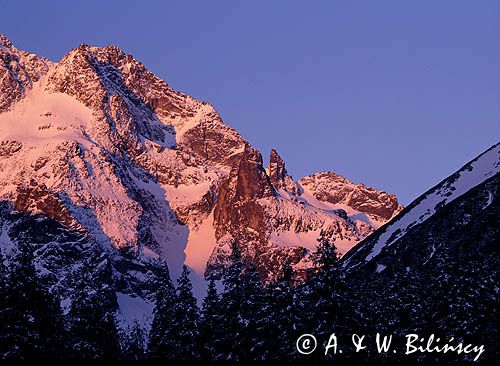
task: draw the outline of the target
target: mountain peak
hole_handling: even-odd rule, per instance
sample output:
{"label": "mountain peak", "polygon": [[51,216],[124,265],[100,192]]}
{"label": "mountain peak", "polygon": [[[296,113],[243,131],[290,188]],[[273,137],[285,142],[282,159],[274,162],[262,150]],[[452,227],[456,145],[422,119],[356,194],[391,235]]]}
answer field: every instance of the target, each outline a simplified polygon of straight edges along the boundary
{"label": "mountain peak", "polygon": [[12,42],[9,40],[5,34],[1,34],[0,32],[0,45],[3,46],[10,47],[12,46]]}
{"label": "mountain peak", "polygon": [[404,208],[399,204],[396,195],[369,187],[362,183],[357,184],[353,183],[344,177],[332,172],[319,172],[303,178],[298,182],[302,187],[310,192],[316,199],[333,204],[344,204],[351,207],[356,210],[367,213],[378,220],[385,221],[390,219]]}
{"label": "mountain peak", "polygon": [[86,56],[98,56],[102,59],[106,56],[112,57],[116,59],[126,57],[131,60],[133,59],[137,62],[130,54],[127,54],[117,46],[115,45],[98,46],[94,46],[90,44],[84,43],[80,43],[79,46],[71,50],[67,55],[62,58],[66,58],[66,56],[74,54],[82,54]]}
{"label": "mountain peak", "polygon": [[0,34],[0,114],[9,110],[14,103],[22,99],[26,94],[27,90],[31,89],[34,83],[40,79],[48,70],[49,61],[42,57],[37,56],[24,51],[18,50],[5,35]]}
{"label": "mountain peak", "polygon": [[285,166],[285,162],[282,158],[278,153],[276,149],[272,148],[270,155],[269,165],[267,170],[269,175],[270,180],[274,187],[278,189],[282,188],[296,195],[300,194],[300,189],[290,176],[289,176]]}

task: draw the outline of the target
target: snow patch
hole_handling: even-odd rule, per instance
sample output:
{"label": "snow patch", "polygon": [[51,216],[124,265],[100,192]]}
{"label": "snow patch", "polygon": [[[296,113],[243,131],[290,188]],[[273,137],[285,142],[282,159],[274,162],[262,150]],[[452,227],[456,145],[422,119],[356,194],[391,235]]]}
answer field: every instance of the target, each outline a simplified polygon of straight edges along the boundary
{"label": "snow patch", "polygon": [[0,114],[0,139],[13,140],[33,145],[43,145],[46,140],[52,143],[71,140],[77,141],[83,144],[89,144],[81,132],[85,129],[88,123],[94,120],[92,111],[73,97],[62,93],[50,93],[44,90],[47,75],[38,82],[33,85],[33,89],[29,90],[25,98],[16,104],[10,111]]}
{"label": "snow patch", "polygon": [[493,193],[489,191],[488,192],[488,198],[486,203],[483,207],[482,209],[484,210],[486,208],[493,202]]}
{"label": "snow patch", "polygon": [[386,269],[386,266],[382,264],[377,264],[376,271],[376,273],[379,273]]}
{"label": "snow patch", "polygon": [[117,293],[117,300],[119,308],[118,310],[117,319],[121,327],[125,328],[133,325],[135,321],[139,322],[142,326],[142,328],[148,332],[152,321],[152,317],[154,306],[152,302],[147,301],[140,297],[130,295],[121,293]]}

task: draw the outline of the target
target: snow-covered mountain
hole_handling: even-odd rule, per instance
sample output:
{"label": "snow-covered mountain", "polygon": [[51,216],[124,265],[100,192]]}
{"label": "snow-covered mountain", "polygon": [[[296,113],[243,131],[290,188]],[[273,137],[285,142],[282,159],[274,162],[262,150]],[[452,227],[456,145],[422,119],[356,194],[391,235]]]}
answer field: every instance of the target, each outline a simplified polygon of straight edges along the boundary
{"label": "snow-covered mountain", "polygon": [[[309,266],[308,250],[314,247],[320,231],[325,230],[344,253],[400,211],[401,207],[393,195],[355,184],[333,173],[320,173],[296,182],[287,174],[284,161],[274,149],[271,153],[269,167],[264,168],[261,154],[235,130],[225,124],[211,105],[174,90],[165,82],[147,70],[144,65],[114,46],[96,47],[82,44],[56,62],[16,49],[5,36],[0,36],[0,198],[6,219],[2,218],[0,243],[6,252],[23,236],[19,231],[9,229],[19,216],[26,220],[32,214],[34,230],[43,231],[43,219],[59,225],[62,234],[44,242],[47,249],[40,250],[40,271],[52,271],[57,284],[84,256],[89,246],[105,259],[110,272],[109,285],[117,294],[117,302],[124,313],[150,307],[151,296],[150,289],[154,281],[155,263],[161,259],[166,260],[174,277],[178,275],[182,264],[187,263],[198,279],[206,275],[218,275],[223,270],[230,243],[237,240],[245,258],[256,264],[263,279],[275,277],[284,260],[290,259],[297,270]],[[58,253],[63,248],[72,248],[58,259]]]}
{"label": "snow-covered mountain", "polygon": [[[455,340],[466,344],[471,343],[484,346],[485,353],[483,361],[487,363],[498,360],[500,347],[498,333],[499,316],[498,312],[500,267],[500,143],[498,143],[415,200],[394,218],[356,246],[341,259],[352,296],[351,301],[357,305],[356,311],[362,316],[367,333],[383,332],[394,335],[394,339],[403,339],[406,334],[416,334],[425,339],[432,334],[441,340]],[[430,354],[415,354],[415,360],[423,361],[442,362],[441,358]],[[447,355],[450,363],[464,363],[463,355]],[[472,361],[475,357],[465,356],[465,360]]]}
{"label": "snow-covered mountain", "polygon": [[[361,268],[370,268],[377,272],[385,271],[390,262],[398,262],[406,251],[415,251],[415,247],[407,247],[410,238],[415,241],[413,245],[419,248],[419,256],[425,257],[423,261],[428,261],[439,251],[447,251],[448,240],[442,238],[452,235],[454,230],[460,230],[477,219],[472,209],[454,222],[448,227],[440,227],[442,232],[432,235],[430,230],[422,230],[423,226],[436,225],[451,210],[451,206],[470,205],[475,205],[479,211],[488,209],[498,197],[498,182],[500,170],[500,142],[468,163],[456,172],[419,197],[375,233],[362,242],[343,257],[343,265],[350,271],[357,270]],[[481,195],[473,203],[469,196],[473,195],[472,190]],[[415,236],[417,232],[423,233],[424,237]]]}

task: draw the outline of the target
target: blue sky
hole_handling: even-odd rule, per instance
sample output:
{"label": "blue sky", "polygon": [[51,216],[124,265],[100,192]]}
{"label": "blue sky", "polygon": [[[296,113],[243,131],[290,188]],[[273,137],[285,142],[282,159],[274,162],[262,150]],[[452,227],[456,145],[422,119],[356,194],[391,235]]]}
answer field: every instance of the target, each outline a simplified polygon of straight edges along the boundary
{"label": "blue sky", "polygon": [[225,122],[238,130],[267,157],[274,146],[286,160],[289,172],[296,178],[318,171],[331,170],[353,180],[395,193],[406,204],[500,139],[500,1],[494,1],[300,1],[186,1],[86,1],[2,2],[0,30],[20,48],[57,60],[80,43],[99,45],[115,44],[135,57],[176,89],[211,103],[217,108]]}

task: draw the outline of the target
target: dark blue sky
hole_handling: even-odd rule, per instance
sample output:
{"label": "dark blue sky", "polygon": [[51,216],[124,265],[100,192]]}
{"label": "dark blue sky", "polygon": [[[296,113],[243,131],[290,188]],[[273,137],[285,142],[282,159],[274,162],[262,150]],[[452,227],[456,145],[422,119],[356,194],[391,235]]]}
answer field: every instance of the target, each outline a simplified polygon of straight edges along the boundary
{"label": "dark blue sky", "polygon": [[0,33],[5,33],[17,47],[57,60],[80,43],[99,45],[115,44],[135,57],[176,89],[214,104],[227,124],[233,126],[262,151],[266,161],[271,147],[276,147],[287,162],[289,172],[296,178],[321,170],[332,170],[352,180],[397,193],[404,205],[500,139],[500,1],[494,1],[274,1],[185,1],[91,1],[79,2],[57,1],[2,1],[0,9]]}

